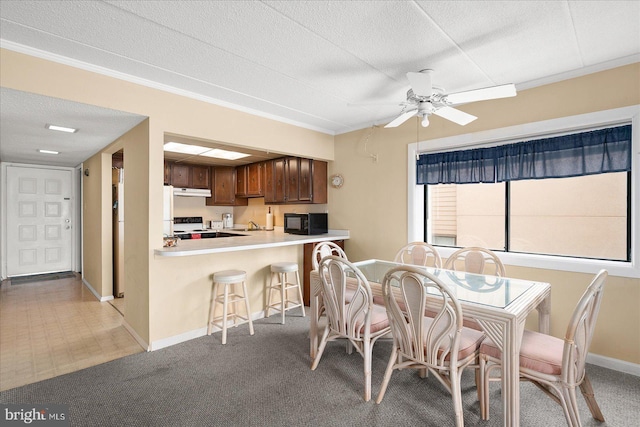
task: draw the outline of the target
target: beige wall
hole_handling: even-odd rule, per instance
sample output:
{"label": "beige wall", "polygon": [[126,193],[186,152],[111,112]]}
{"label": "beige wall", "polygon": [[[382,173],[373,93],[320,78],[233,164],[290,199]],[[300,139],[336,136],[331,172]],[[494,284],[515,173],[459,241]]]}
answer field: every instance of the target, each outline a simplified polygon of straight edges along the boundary
{"label": "beige wall", "polygon": [[[140,114],[149,118],[147,123],[139,129],[140,134],[122,141],[125,154],[125,276],[128,302],[125,319],[140,339],[149,344],[191,331],[193,323],[185,318],[184,311],[209,302],[202,293],[190,293],[191,274],[180,274],[189,269],[192,259],[168,261],[154,257],[153,250],[162,246],[162,216],[163,152],[164,134],[168,133],[224,142],[231,145],[252,147],[273,152],[331,161],[334,157],[333,136],[210,104],[3,49],[0,53],[0,83],[4,87]],[[83,250],[85,271],[97,292],[104,296],[111,294],[111,209],[110,153],[96,156],[86,161],[97,173],[90,178],[102,176],[102,182],[88,181],[84,211],[87,233]],[[199,271],[201,281],[207,281],[216,265],[209,260]],[[235,253],[234,260],[245,259],[248,270],[260,256]],[[166,295],[173,295],[176,290],[186,291],[178,305]],[[299,255],[296,249],[280,255],[287,255],[282,261],[297,260]],[[206,317],[201,317],[201,326],[206,326]],[[258,306],[253,309],[258,312],[262,307]]]}
{"label": "beige wall", "polygon": [[[407,242],[407,145],[420,141],[632,105],[640,104],[640,66],[636,64],[524,91],[514,98],[465,105],[464,110],[480,118],[463,128],[434,116],[428,128],[420,128],[414,120],[394,129],[377,128],[365,146],[370,128],[334,137],[323,134],[133,84],[5,50],[0,50],[0,83],[6,87],[149,116],[147,140],[125,142],[126,197],[125,224],[131,247],[127,246],[125,268],[128,292],[137,288],[141,302],[149,294],[148,314],[142,309],[133,318],[128,303],[126,320],[145,342],[158,342],[205,326],[204,308],[208,302],[203,301],[211,272],[221,266],[245,265],[258,287],[252,291],[252,302],[260,304],[264,266],[276,259],[301,261],[300,249],[276,252],[274,256],[257,252],[189,257],[184,259],[157,259],[152,250],[161,246],[162,226],[163,136],[165,132],[330,161],[329,173],[342,173],[346,181],[341,189],[330,188],[328,206],[331,228],[351,230],[351,239],[345,244],[350,259],[391,258],[399,247]],[[640,364],[639,279],[610,277],[592,350],[596,353]],[[93,234],[85,237],[85,273],[105,282],[105,239],[110,233],[111,217],[104,213],[109,186],[93,183],[96,195],[85,194],[85,224]],[[553,283],[552,332],[559,336],[579,295],[589,281],[589,275],[548,270],[543,267],[529,269],[507,266],[509,274]],[[86,162],[97,169],[108,167],[103,156]],[[102,169],[103,179],[110,183],[110,175]],[[97,251],[95,256],[87,257],[90,248]],[[237,216],[246,218],[246,210]],[[90,236],[101,242],[89,242]]]}
{"label": "beige wall", "polygon": [[[351,238],[345,245],[349,259],[392,258],[399,247],[407,243],[407,145],[422,140],[421,148],[428,147],[428,140],[446,137],[640,104],[640,63],[626,66],[570,80],[522,91],[514,98],[481,102],[465,105],[461,109],[480,118],[463,127],[434,116],[429,127],[421,128],[414,119],[397,128],[385,129],[381,126],[375,128],[365,152],[364,142],[370,128],[337,136],[335,145],[336,161],[330,164],[329,173],[343,173],[345,180],[343,188],[329,191],[330,222],[349,229]],[[592,349],[593,353],[634,363],[640,363],[640,319],[638,314],[640,299],[640,279],[609,277]],[[550,270],[541,265],[539,269],[507,266],[508,275],[552,283],[552,333],[560,337],[577,300],[591,279],[591,275]],[[374,161],[368,154],[376,154],[378,161]]]}

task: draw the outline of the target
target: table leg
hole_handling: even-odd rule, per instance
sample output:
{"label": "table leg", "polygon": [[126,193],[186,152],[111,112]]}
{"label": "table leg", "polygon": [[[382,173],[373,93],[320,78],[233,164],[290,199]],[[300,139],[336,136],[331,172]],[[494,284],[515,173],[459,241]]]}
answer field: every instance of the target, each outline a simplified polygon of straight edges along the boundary
{"label": "table leg", "polygon": [[502,353],[502,393],[504,413],[504,426],[510,426],[515,427],[519,426],[520,417],[519,410],[520,397],[519,360],[519,352],[524,326],[524,322],[519,322],[517,318],[513,318],[504,324],[504,335]]}
{"label": "table leg", "polygon": [[550,294],[537,306],[538,316],[538,327],[539,332],[545,334],[549,334],[550,328],[550,311],[551,307]]}

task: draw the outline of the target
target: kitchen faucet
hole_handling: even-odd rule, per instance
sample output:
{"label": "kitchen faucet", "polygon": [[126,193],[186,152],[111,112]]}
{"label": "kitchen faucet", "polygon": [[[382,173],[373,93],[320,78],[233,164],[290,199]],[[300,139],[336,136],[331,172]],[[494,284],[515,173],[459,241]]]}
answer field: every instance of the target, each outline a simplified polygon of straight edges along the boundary
{"label": "kitchen faucet", "polygon": [[260,228],[260,226],[256,223],[250,219],[249,224],[251,227],[251,229],[255,229],[259,230]]}

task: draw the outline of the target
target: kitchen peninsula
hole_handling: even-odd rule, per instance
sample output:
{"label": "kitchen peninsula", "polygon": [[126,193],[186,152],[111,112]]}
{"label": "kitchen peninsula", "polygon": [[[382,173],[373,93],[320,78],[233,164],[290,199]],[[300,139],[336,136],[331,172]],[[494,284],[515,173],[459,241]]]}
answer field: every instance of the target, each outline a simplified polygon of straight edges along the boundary
{"label": "kitchen peninsula", "polygon": [[[150,315],[156,319],[152,333],[156,338],[148,343],[148,350],[155,350],[206,335],[211,297],[213,272],[230,269],[239,269],[247,272],[247,285],[252,318],[256,320],[265,316],[267,294],[266,290],[271,278],[270,265],[276,262],[298,262],[301,283],[309,280],[303,272],[305,244],[323,241],[337,241],[349,239],[349,230],[331,230],[327,233],[316,235],[298,235],[285,233],[280,226],[273,231],[233,231],[238,237],[221,237],[202,239],[180,240],[176,247],[162,247],[154,250],[155,272],[161,279],[150,284],[150,299],[156,309]],[[230,329],[229,334],[246,333],[246,328]],[[220,334],[216,332],[210,338],[219,344]],[[293,316],[301,315],[294,311]]]}
{"label": "kitchen peninsula", "polygon": [[349,239],[349,232],[346,230],[331,230],[327,233],[316,235],[297,235],[284,233],[281,228],[271,231],[242,231],[233,232],[238,235],[234,237],[222,237],[210,239],[182,240],[174,247],[166,247],[155,250],[155,255],[162,257],[178,257],[196,255],[212,254],[217,253],[261,249],[320,242],[325,241],[342,240]]}

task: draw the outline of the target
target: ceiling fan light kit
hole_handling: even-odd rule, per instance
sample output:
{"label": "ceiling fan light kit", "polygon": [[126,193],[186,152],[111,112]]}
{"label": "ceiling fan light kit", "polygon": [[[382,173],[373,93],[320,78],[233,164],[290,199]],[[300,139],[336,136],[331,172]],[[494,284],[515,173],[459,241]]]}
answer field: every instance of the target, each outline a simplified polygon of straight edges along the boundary
{"label": "ceiling fan light kit", "polygon": [[406,101],[402,103],[405,105],[399,116],[386,125],[385,128],[397,127],[414,116],[421,117],[421,125],[426,128],[429,124],[428,116],[433,114],[463,126],[477,119],[477,117],[452,107],[454,105],[501,98],[516,96],[516,90],[514,84],[508,84],[460,92],[447,95],[443,89],[432,84],[433,70],[426,69],[419,72],[410,72],[406,74],[411,87],[407,92]]}

